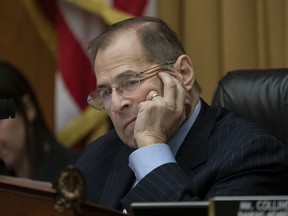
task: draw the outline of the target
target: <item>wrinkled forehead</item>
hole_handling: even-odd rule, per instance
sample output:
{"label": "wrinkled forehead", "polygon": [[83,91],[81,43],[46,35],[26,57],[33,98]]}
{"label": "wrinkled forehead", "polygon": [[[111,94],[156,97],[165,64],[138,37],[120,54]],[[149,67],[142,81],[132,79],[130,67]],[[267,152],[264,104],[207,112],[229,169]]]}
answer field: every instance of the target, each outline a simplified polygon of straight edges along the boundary
{"label": "wrinkled forehead", "polygon": [[115,71],[124,71],[130,69],[136,68],[147,62],[140,43],[134,31],[129,31],[119,35],[113,42],[106,47],[98,50],[95,61],[94,69],[96,76],[100,76],[104,73]]}
{"label": "wrinkled forehead", "polygon": [[143,64],[146,63],[146,59],[143,54],[143,53],[133,53],[124,54],[108,59],[102,59],[102,61],[95,61],[95,66],[94,68],[96,76],[98,75],[99,76],[103,73],[107,73],[107,72],[116,70],[123,71],[130,69],[137,68]]}

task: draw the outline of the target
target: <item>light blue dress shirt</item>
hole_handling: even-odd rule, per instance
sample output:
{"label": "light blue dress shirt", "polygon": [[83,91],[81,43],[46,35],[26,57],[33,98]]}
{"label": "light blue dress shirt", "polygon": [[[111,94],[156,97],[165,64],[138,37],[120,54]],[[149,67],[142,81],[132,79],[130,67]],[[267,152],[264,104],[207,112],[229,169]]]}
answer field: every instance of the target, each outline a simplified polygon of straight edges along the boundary
{"label": "light blue dress shirt", "polygon": [[169,140],[167,144],[161,143],[155,144],[140,148],[131,153],[129,157],[129,165],[131,169],[132,169],[134,173],[136,178],[135,185],[144,177],[153,170],[158,167],[164,164],[169,163],[176,163],[175,157],[177,152],[184,140],[191,127],[192,127],[200,111],[201,107],[201,102],[199,101],[196,106],[194,111],[191,116],[187,119],[174,136]]}

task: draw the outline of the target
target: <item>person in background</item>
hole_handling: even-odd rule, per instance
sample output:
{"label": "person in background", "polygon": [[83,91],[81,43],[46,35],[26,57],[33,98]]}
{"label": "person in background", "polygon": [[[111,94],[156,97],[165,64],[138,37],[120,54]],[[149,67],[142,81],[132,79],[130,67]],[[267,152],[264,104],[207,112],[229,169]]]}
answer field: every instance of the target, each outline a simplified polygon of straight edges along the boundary
{"label": "person in background", "polygon": [[195,74],[190,57],[186,54],[183,47],[176,34],[160,19],[153,17],[134,17],[112,25],[109,29],[90,42],[89,47],[94,71],[97,78],[96,90],[88,96],[88,103],[97,110],[106,110],[113,123],[114,129],[88,145],[76,162],[76,166],[83,174],[86,180],[87,200],[111,208],[131,212],[131,203],[137,202],[181,201],[204,200],[216,196],[265,195],[279,195],[288,194],[288,147],[269,132],[254,123],[250,122],[223,108],[212,108],[201,97],[201,89],[195,78]]}
{"label": "person in background", "polygon": [[6,175],[30,179],[44,181],[53,182],[60,171],[70,164],[74,164],[80,152],[64,148],[60,143],[58,143],[54,135],[49,129],[45,121],[35,94],[29,82],[19,70],[8,62],[0,61],[0,99],[12,99],[15,101],[16,113],[15,118],[4,119],[0,120],[0,159],[2,159],[6,167],[3,174]]}

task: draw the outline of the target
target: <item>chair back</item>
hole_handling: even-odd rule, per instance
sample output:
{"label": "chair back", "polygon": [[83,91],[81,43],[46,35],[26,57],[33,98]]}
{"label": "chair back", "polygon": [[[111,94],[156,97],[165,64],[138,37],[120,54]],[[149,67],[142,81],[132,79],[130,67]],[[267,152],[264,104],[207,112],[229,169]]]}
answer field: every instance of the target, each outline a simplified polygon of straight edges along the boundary
{"label": "chair back", "polygon": [[286,144],[288,145],[288,68],[281,68],[279,69],[263,69],[241,70],[228,72],[219,82],[215,92],[212,98],[211,106],[221,106],[229,109],[244,117],[256,122],[271,130],[277,136]]}

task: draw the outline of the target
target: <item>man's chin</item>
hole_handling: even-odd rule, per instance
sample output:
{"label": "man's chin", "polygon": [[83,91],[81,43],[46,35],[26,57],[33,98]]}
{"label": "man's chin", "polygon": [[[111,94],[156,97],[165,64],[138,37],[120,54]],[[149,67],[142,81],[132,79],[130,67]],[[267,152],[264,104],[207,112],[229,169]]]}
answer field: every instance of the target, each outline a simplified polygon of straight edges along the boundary
{"label": "man's chin", "polygon": [[125,133],[121,133],[121,134],[120,136],[119,133],[120,134],[119,132],[118,134],[121,140],[128,146],[132,148],[138,148],[137,145],[137,144],[134,137],[134,128],[126,128]]}
{"label": "man's chin", "polygon": [[134,141],[130,142],[129,141],[127,145],[132,148],[135,149],[139,148],[138,147],[136,141],[135,143],[135,139]]}
{"label": "man's chin", "polygon": [[134,138],[134,136],[131,137],[125,140],[127,141],[123,142],[128,146],[134,149],[137,149],[138,147],[136,142]]}

